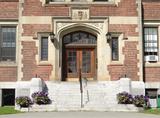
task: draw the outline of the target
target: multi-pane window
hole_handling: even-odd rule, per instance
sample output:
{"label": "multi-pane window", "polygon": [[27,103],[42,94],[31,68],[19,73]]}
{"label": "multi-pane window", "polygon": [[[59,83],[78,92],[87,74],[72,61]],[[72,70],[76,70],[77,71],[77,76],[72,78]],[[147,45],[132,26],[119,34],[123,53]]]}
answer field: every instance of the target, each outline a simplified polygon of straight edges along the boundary
{"label": "multi-pane window", "polygon": [[[67,0],[46,0],[48,4],[48,2],[67,2]],[[89,2],[90,0],[68,0],[71,2]],[[108,2],[110,0],[92,0],[94,2]]]}
{"label": "multi-pane window", "polygon": [[119,54],[118,47],[118,38],[117,37],[113,37],[111,41],[112,55],[111,53],[113,62],[114,60],[118,60],[119,59],[119,55],[118,52]]}
{"label": "multi-pane window", "polygon": [[158,28],[153,27],[149,27],[149,28],[147,27],[145,28],[144,29],[144,50],[145,60],[148,61],[158,61]]}
{"label": "multi-pane window", "polygon": [[64,2],[66,0],[50,0],[50,2]]}
{"label": "multi-pane window", "polygon": [[85,44],[83,45],[87,44],[94,45],[97,43],[97,39],[96,36],[93,35],[86,32],[80,31],[76,31],[78,32],[75,32],[68,34],[64,36],[63,44],[67,45],[66,46],[78,44]]}
{"label": "multi-pane window", "polygon": [[45,61],[48,60],[48,37],[42,37],[41,40],[41,60]]}
{"label": "multi-pane window", "polygon": [[15,61],[16,55],[16,28],[15,26],[9,27],[11,26],[3,26],[5,27],[0,27],[0,61]]}
{"label": "multi-pane window", "polygon": [[158,30],[157,28],[144,28],[144,46],[145,50],[144,48],[145,54],[146,55],[157,55],[158,53],[158,46],[157,41],[158,43],[158,38],[157,34]]}
{"label": "multi-pane window", "polygon": [[107,0],[92,0],[95,2],[105,2],[109,0]]}

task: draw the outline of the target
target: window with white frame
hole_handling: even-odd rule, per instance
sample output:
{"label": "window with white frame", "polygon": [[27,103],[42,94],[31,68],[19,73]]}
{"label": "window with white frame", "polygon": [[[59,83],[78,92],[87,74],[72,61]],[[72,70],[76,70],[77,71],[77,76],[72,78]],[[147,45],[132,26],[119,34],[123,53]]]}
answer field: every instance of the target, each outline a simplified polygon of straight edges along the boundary
{"label": "window with white frame", "polygon": [[96,2],[108,2],[110,0],[45,0],[48,2],[69,2],[67,1],[74,2],[91,2],[89,1]]}
{"label": "window with white frame", "polygon": [[15,61],[16,57],[16,26],[1,26],[0,29],[0,61]]}
{"label": "window with white frame", "polygon": [[47,61],[48,59],[48,37],[41,37],[41,60],[43,61]]}
{"label": "window with white frame", "polygon": [[145,61],[149,61],[150,62],[154,61],[158,61],[158,28],[156,27],[145,27],[144,30],[144,51]]}

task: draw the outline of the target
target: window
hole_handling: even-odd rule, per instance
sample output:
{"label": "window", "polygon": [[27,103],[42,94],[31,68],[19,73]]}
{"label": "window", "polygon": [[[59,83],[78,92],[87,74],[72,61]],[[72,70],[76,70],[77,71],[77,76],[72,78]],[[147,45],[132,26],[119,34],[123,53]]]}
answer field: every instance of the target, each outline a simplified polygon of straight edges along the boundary
{"label": "window", "polygon": [[113,37],[111,41],[112,55],[112,60],[114,61],[118,60],[119,56],[118,52],[119,54],[118,47],[118,38],[117,37]]}
{"label": "window", "polygon": [[107,2],[109,0],[92,0],[95,2]]}
{"label": "window", "polygon": [[50,0],[50,2],[64,2],[66,0]]}
{"label": "window", "polygon": [[16,28],[14,25],[13,27],[5,26],[6,27],[2,26],[4,27],[0,27],[0,61],[15,61],[16,53]]}
{"label": "window", "polygon": [[88,0],[70,0],[73,2],[86,2]]}
{"label": "window", "polygon": [[149,27],[151,28],[144,28],[144,53],[146,61],[158,61],[158,28],[151,27],[153,28]]}
{"label": "window", "polygon": [[45,61],[48,60],[48,37],[42,37],[41,40],[41,60]]}
{"label": "window", "polygon": [[[96,2],[108,2],[110,0],[69,0],[69,2],[89,2],[91,1]],[[68,2],[67,0],[46,0],[46,3],[53,2]]]}

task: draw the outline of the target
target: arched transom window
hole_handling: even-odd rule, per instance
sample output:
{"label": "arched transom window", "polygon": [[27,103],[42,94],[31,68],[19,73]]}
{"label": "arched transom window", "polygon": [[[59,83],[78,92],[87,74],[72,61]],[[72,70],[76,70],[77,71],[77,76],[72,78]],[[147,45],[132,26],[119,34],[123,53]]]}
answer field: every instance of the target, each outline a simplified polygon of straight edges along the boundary
{"label": "arched transom window", "polygon": [[78,32],[73,32],[68,34],[63,37],[63,44],[65,45],[69,45],[82,44],[82,45],[85,44],[96,44],[97,43],[97,39],[96,36],[90,33],[82,31],[76,31]]}

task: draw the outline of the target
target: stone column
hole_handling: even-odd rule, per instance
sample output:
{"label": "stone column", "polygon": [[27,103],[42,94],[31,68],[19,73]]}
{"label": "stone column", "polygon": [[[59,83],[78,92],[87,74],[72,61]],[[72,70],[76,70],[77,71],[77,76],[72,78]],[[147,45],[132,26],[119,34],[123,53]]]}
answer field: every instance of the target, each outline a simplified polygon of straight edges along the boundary
{"label": "stone column", "polygon": [[119,80],[120,88],[119,92],[125,92],[123,91],[130,93],[131,93],[131,80],[128,78],[122,78]]}
{"label": "stone column", "polygon": [[32,78],[30,85],[30,95],[31,97],[32,93],[40,91],[42,91],[43,86],[43,82],[42,82],[41,78]]}

